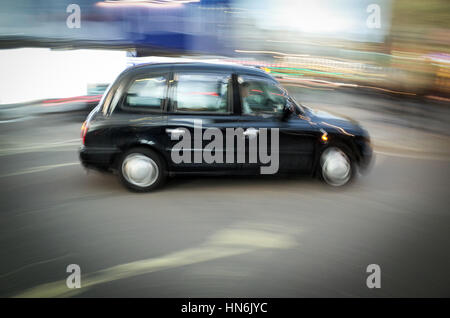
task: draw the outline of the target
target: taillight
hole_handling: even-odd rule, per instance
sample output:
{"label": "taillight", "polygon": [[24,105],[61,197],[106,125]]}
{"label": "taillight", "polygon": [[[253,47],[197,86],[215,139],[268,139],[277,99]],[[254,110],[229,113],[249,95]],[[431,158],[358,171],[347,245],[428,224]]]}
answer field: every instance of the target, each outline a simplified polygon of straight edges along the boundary
{"label": "taillight", "polygon": [[88,123],[86,120],[82,125],[81,130],[81,135],[82,143],[84,146],[85,142],[85,138],[88,130]]}

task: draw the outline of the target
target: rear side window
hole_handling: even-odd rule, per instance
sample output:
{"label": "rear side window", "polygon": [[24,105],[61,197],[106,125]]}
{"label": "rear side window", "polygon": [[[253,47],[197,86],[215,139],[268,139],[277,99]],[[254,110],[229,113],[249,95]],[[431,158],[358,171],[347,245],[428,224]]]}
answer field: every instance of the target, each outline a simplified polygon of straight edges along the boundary
{"label": "rear side window", "polygon": [[231,80],[231,75],[217,73],[207,73],[203,74],[193,73],[183,73],[175,75],[174,104],[174,110],[181,112],[206,112],[225,113],[229,112],[229,88]]}
{"label": "rear side window", "polygon": [[124,95],[123,107],[128,110],[139,110],[160,111],[167,95],[167,78],[164,76],[158,76],[147,76],[133,80]]}

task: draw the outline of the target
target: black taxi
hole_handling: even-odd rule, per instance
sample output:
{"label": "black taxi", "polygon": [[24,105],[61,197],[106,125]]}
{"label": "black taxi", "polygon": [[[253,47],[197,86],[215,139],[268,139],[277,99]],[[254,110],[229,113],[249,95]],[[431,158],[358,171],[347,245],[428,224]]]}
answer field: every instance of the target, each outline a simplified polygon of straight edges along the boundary
{"label": "black taxi", "polygon": [[366,171],[370,164],[372,155],[369,133],[353,120],[334,116],[328,113],[314,110],[299,103],[269,74],[259,69],[231,64],[189,63],[160,63],[134,66],[123,71],[105,92],[99,104],[88,116],[82,127],[81,138],[80,159],[84,167],[117,173],[124,185],[133,191],[149,191],[161,185],[168,176],[180,174],[229,174],[242,175],[292,173],[305,174],[319,177],[331,186],[345,186],[360,172]]}

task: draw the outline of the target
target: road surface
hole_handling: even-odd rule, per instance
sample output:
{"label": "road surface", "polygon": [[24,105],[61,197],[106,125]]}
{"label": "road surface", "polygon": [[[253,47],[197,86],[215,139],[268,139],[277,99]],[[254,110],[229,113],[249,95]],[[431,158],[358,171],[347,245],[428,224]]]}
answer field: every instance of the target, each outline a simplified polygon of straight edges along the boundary
{"label": "road surface", "polygon": [[[399,126],[397,122],[375,119],[392,117],[348,106],[335,109],[352,113],[367,126],[376,146],[376,160],[371,172],[346,189],[335,190],[309,178],[291,177],[187,177],[172,179],[158,191],[145,194],[131,193],[122,187],[115,176],[93,172],[87,174],[78,161],[79,134],[82,118],[71,114],[50,114],[0,124],[0,296],[60,297],[333,297],[450,296],[450,215],[448,137],[414,127]],[[66,285],[68,264],[78,264],[81,269],[81,289],[68,289]],[[378,264],[381,269],[381,289],[369,289],[366,284],[368,264]],[[395,148],[396,139],[403,141]],[[333,105],[322,105],[325,110]]]}

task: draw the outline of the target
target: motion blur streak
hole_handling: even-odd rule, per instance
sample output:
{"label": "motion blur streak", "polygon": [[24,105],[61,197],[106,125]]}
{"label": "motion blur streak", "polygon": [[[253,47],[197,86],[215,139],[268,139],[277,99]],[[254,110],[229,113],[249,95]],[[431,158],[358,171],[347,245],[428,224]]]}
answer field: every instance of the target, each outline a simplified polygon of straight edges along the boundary
{"label": "motion blur streak", "polygon": [[[0,12],[0,296],[167,297],[450,297],[450,211],[450,0],[203,0],[198,1],[180,0],[61,0],[55,1],[3,0]],[[332,117],[352,118],[368,131],[375,155],[372,172],[342,190],[326,187],[313,178],[288,177],[172,177],[162,190],[140,195],[124,190],[114,176],[84,170],[79,162],[80,127],[102,98],[114,98],[105,94],[121,71],[142,63],[200,62],[245,65],[263,70],[275,77],[298,103]],[[367,264],[378,264],[382,272],[382,289],[372,290],[365,285]],[[82,271],[80,291],[68,290],[65,285],[68,264],[79,264]],[[131,116],[128,130],[133,133],[153,117]],[[211,98],[216,86],[197,88],[190,98]],[[331,134],[319,134],[323,143],[333,142]],[[336,129],[349,130],[334,121]],[[93,123],[88,131],[96,132]],[[147,102],[153,95],[142,98]],[[111,139],[121,140],[120,134]]]}

